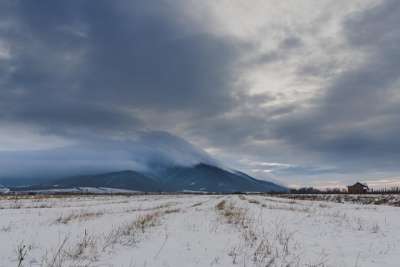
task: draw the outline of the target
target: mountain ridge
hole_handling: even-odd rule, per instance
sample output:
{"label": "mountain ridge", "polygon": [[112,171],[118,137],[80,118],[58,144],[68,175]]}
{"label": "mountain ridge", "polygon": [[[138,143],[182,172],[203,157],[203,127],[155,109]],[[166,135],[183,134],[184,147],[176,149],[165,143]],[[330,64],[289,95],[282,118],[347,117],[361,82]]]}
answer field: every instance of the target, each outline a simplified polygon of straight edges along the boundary
{"label": "mountain ridge", "polygon": [[199,163],[192,166],[176,166],[168,167],[157,173],[147,172],[143,172],[132,170],[126,170],[95,174],[73,176],[50,180],[46,183],[36,184],[26,187],[18,188],[19,191],[28,190],[62,189],[83,187],[124,189],[145,192],[180,192],[187,191],[210,192],[224,193],[243,192],[286,192],[288,188],[268,181],[259,180],[244,173],[239,171],[230,171],[217,166],[206,163]]}

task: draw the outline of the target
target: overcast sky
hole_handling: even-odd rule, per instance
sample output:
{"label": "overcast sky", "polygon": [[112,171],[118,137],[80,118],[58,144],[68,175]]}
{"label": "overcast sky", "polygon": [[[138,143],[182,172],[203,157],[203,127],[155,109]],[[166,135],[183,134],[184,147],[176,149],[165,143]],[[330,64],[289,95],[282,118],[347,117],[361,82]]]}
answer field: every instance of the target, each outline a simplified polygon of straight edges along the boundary
{"label": "overcast sky", "polygon": [[169,0],[24,1],[0,1],[0,161],[6,159],[8,153],[49,150],[125,140],[148,133],[152,135],[187,140],[227,166],[240,169],[260,178],[277,180],[288,185],[311,185],[324,186],[345,185],[355,181],[400,182],[400,126],[400,2],[396,0],[294,0],[290,1],[244,0]]}

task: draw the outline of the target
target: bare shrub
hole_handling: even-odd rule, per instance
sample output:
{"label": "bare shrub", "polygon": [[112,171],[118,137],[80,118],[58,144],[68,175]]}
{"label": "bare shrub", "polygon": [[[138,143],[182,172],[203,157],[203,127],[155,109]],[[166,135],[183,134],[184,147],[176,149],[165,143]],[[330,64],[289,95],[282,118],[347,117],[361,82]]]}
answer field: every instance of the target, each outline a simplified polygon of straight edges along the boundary
{"label": "bare shrub", "polygon": [[28,253],[31,249],[31,247],[30,245],[28,246],[22,242],[20,243],[19,243],[16,249],[17,259],[18,263],[18,267],[19,267],[23,266],[23,262],[25,259]]}
{"label": "bare shrub", "polygon": [[243,248],[238,245],[234,246],[233,246],[228,253],[229,256],[232,257],[232,263],[234,264],[238,264],[237,259],[243,252],[242,253]]}
{"label": "bare shrub", "polygon": [[306,267],[323,267],[327,266],[326,262],[327,262],[326,256],[323,252],[320,256],[320,258],[315,261],[317,262],[309,263],[305,264]]}
{"label": "bare shrub", "polygon": [[246,229],[242,232],[242,236],[245,243],[246,244],[250,247],[253,247],[258,238],[258,236],[254,228],[248,223],[244,228]]}
{"label": "bare shrub", "polygon": [[65,246],[69,238],[69,236],[65,236],[64,238],[57,247],[53,254],[52,255],[48,255],[47,251],[46,253],[47,254],[43,256],[41,266],[48,267],[60,267],[64,266],[64,262],[66,261],[65,250]]}
{"label": "bare shrub", "polygon": [[[253,253],[253,262],[256,263],[262,263],[267,262],[267,260],[271,255],[273,251],[272,245],[271,244],[268,239],[264,238],[259,242],[259,243]],[[275,257],[271,257],[268,261],[271,265],[275,259]],[[270,265],[265,265],[268,266]]]}
{"label": "bare shrub", "polygon": [[88,234],[86,229],[85,228],[84,233],[84,234],[80,240],[67,251],[65,252],[68,257],[74,260],[85,256],[85,251],[86,253],[88,251],[92,253],[84,258],[94,258],[96,254],[96,238],[93,236]]}
{"label": "bare shrub", "polygon": [[123,235],[122,234],[122,227],[115,227],[117,228],[112,228],[112,230],[106,234],[104,236],[103,240],[103,244],[102,251],[104,251],[108,248],[113,246],[114,244],[118,243]]}

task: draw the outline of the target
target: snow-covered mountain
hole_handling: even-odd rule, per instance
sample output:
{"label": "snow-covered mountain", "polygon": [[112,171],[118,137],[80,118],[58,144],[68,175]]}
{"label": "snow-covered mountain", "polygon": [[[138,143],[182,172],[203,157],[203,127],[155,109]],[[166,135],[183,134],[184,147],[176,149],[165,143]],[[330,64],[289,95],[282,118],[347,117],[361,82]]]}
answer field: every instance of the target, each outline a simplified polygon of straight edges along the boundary
{"label": "snow-covered mountain", "polygon": [[178,166],[168,167],[155,173],[142,172],[131,170],[113,172],[91,175],[74,176],[60,179],[50,180],[45,183],[33,185],[34,186],[16,188],[13,190],[44,190],[76,188],[88,187],[93,188],[113,188],[147,192],[182,192],[186,191],[230,193],[235,192],[286,192],[287,188],[273,183],[256,179],[241,172],[229,171],[218,166],[202,163],[191,166]]}
{"label": "snow-covered mountain", "polygon": [[39,190],[51,188],[74,188],[78,187],[105,188],[116,188],[150,192],[165,191],[169,192],[182,191],[230,192],[242,191],[255,192],[286,191],[286,188],[270,182],[258,180],[245,174],[227,167],[201,149],[181,138],[165,132],[144,132],[125,140],[98,140],[50,150],[30,151],[0,152],[0,183],[14,190],[20,190],[28,188],[32,190]]}
{"label": "snow-covered mountain", "polygon": [[10,190],[2,185],[0,183],[0,194],[4,193],[8,193]]}

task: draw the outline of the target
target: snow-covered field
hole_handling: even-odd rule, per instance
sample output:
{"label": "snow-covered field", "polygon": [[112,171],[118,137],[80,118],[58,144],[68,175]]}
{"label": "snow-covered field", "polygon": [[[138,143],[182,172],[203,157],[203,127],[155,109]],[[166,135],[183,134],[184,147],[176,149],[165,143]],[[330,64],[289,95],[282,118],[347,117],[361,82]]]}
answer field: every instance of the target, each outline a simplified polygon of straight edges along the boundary
{"label": "snow-covered field", "polygon": [[309,200],[328,201],[342,203],[346,202],[351,203],[363,204],[386,205],[395,206],[400,207],[400,194],[361,194],[357,195],[351,194],[280,194],[279,197],[292,199],[297,200]]}
{"label": "snow-covered field", "polygon": [[169,266],[173,267],[206,266],[345,266],[400,266],[400,208],[396,207],[337,203],[286,199],[262,196],[225,195],[221,196],[197,195],[140,195],[134,196],[89,196],[12,198],[0,197],[0,266]]}

